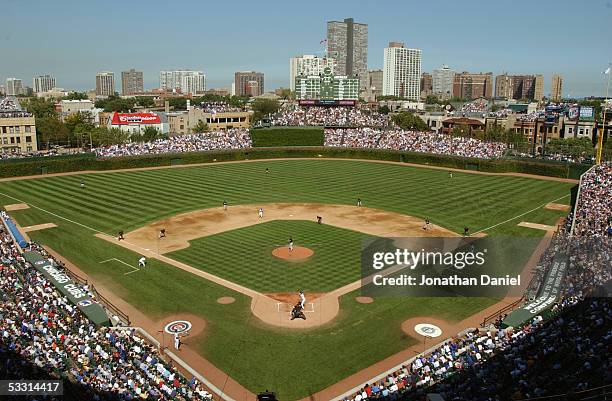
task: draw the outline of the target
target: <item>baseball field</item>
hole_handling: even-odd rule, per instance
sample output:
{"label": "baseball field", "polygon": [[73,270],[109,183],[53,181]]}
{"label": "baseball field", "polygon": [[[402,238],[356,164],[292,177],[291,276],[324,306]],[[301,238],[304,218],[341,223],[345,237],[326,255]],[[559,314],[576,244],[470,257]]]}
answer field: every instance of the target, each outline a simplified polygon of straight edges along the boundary
{"label": "baseball field", "polygon": [[[401,327],[404,321],[429,316],[452,326],[497,303],[499,298],[377,298],[368,303],[359,302],[360,289],[351,285],[360,280],[360,252],[363,235],[386,236],[419,235],[423,220],[430,219],[433,227],[430,235],[460,235],[465,227],[482,235],[543,236],[546,231],[517,225],[522,222],[553,227],[566,212],[545,207],[549,203],[568,205],[574,183],[536,178],[455,171],[451,178],[447,170],[390,163],[346,160],[274,160],[65,175],[0,182],[0,205],[28,204],[10,212],[22,228],[51,223],[57,227],[29,231],[31,239],[49,247],[91,277],[93,281],[113,294],[113,300],[136,311],[135,320],[152,330],[170,316],[188,316],[201,321],[202,333],[186,338],[187,360],[201,357],[230,378],[214,384],[221,388],[235,384],[252,393],[272,389],[285,401],[305,398],[422,342]],[[284,309],[299,288],[305,291],[309,302],[339,289],[337,311],[309,327],[296,321],[296,327],[264,320],[254,309],[255,294],[278,300],[276,313],[286,313]],[[285,247],[290,236],[297,245],[311,250],[314,254],[300,261],[273,256],[273,250]],[[147,267],[139,269],[137,261],[142,254],[148,257]],[[157,238],[159,227],[167,228],[167,238]],[[114,238],[120,230],[127,235],[122,244]],[[363,208],[355,207],[358,197],[363,201]],[[262,219],[257,216],[259,207],[265,211]],[[316,224],[317,215],[323,216],[323,224]],[[211,369],[200,373],[214,377]]]}

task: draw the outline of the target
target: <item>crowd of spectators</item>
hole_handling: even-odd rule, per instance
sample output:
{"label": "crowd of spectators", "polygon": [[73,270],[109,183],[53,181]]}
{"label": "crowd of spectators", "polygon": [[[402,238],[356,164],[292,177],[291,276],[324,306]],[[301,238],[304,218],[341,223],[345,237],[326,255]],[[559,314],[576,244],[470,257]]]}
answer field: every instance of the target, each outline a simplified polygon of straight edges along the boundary
{"label": "crowd of spectators", "polygon": [[397,129],[389,130],[380,130],[367,128],[341,129],[325,128],[325,146],[336,147],[370,148],[387,149],[401,151],[419,152],[486,159],[502,157],[507,148],[506,144],[495,142],[486,142],[475,138],[459,137],[430,132],[410,131]]}
{"label": "crowd of spectators", "polygon": [[173,136],[166,139],[159,139],[152,142],[136,142],[109,146],[92,149],[98,157],[109,157],[132,156],[151,154],[194,152],[225,149],[238,149],[249,148],[253,145],[248,129],[230,129],[225,131],[219,131],[196,134]]}
{"label": "crowd of spectators", "polygon": [[438,393],[446,400],[476,401],[487,400],[514,400],[561,395],[567,399],[597,399],[596,388],[612,384],[612,303],[605,287],[612,279],[612,232],[610,228],[612,213],[612,165],[600,165],[583,175],[575,218],[573,235],[571,236],[572,214],[561,228],[540,260],[537,273],[543,278],[559,251],[568,255],[567,269],[558,299],[548,313],[548,320],[539,315],[519,327],[492,327],[474,330],[445,342],[434,350],[414,359],[383,379],[366,385],[358,392],[344,400],[351,401],[376,400],[420,400],[427,393]]}
{"label": "crowd of spectators", "polygon": [[[149,344],[132,329],[124,329],[94,326],[82,313],[54,288],[50,282],[25,260],[2,223],[0,223],[0,351],[5,367],[9,365],[11,378],[30,378],[33,369],[42,369],[58,379],[63,378],[73,383],[80,383],[81,399],[102,400],[128,400],[137,399],[160,400],[212,400],[211,395],[193,378],[190,382],[175,368],[164,361],[154,346]],[[30,249],[41,250],[36,244],[29,244]],[[18,361],[11,359],[10,355],[17,356]],[[51,258],[59,269],[61,266]]]}
{"label": "crowd of spectators", "polygon": [[201,107],[205,113],[210,113],[212,114],[228,112],[239,112],[243,110],[238,107],[231,106],[231,105],[225,102],[201,102]]}
{"label": "crowd of spectators", "polygon": [[387,115],[371,110],[363,109],[356,107],[303,107],[293,104],[287,104],[282,106],[277,114],[271,117],[271,125],[278,126],[336,126],[359,127],[385,127],[390,125],[391,123]]}
{"label": "crowd of spectators", "polygon": [[612,165],[608,164],[604,164],[594,167],[582,176],[580,188],[580,196],[578,200],[574,226],[574,234],[583,237],[591,237],[612,236]]}

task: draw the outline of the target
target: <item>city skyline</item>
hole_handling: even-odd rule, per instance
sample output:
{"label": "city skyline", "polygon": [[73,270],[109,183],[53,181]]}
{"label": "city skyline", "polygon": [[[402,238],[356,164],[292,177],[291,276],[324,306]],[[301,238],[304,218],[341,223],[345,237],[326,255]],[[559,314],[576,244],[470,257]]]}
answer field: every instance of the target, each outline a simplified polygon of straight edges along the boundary
{"label": "city skyline", "polygon": [[[605,53],[605,38],[612,30],[606,22],[612,15],[612,5],[605,1],[595,1],[587,7],[578,7],[568,1],[535,3],[516,2],[517,11],[526,6],[533,12],[522,14],[520,27],[501,5],[472,1],[438,4],[394,4],[393,14],[374,4],[365,4],[355,7],[349,2],[324,3],[315,1],[315,6],[303,7],[275,1],[269,2],[253,24],[253,15],[239,15],[230,19],[208,18],[222,13],[224,5],[187,2],[193,11],[186,15],[179,10],[163,9],[164,17],[169,21],[181,21],[165,23],[164,35],[155,35],[155,40],[146,39],[146,33],[155,30],[149,23],[163,10],[158,2],[107,3],[113,15],[113,26],[107,20],[87,18],[99,13],[95,5],[69,1],[50,4],[36,4],[42,12],[30,15],[30,1],[10,1],[2,8],[7,17],[0,31],[0,54],[8,54],[0,64],[0,82],[14,76],[27,84],[36,76],[50,73],[65,89],[86,90],[95,88],[95,74],[100,71],[113,71],[116,77],[123,71],[132,68],[143,72],[145,89],[157,88],[160,71],[185,68],[204,71],[208,88],[230,88],[235,72],[247,70],[260,71],[266,75],[266,90],[289,86],[287,59],[303,54],[323,55],[323,46],[319,43],[326,38],[327,22],[353,18],[357,22],[368,24],[368,71],[383,67],[383,50],[390,41],[404,42],[408,48],[422,49],[422,72],[430,72],[444,64],[456,71],[507,73],[515,75],[544,74],[544,95],[550,94],[552,75],[558,73],[564,78],[564,97],[602,96],[605,90],[603,72],[612,57]],[[25,18],[29,21],[28,31],[18,28]],[[459,23],[468,16],[479,24]],[[49,23],[59,18],[71,24]],[[278,18],[284,15],[292,15],[292,19]],[[410,25],[404,23],[410,14]],[[74,35],[85,31],[87,35]]]}

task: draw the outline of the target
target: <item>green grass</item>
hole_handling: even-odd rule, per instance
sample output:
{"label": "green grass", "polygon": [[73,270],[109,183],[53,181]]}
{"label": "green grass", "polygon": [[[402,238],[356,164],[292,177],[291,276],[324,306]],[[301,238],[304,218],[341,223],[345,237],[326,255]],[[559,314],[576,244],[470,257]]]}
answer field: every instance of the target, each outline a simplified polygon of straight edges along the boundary
{"label": "green grass", "polygon": [[[452,180],[445,171],[391,164],[326,160],[278,160],[144,171],[77,175],[0,183],[0,205],[25,201],[54,214],[34,208],[10,213],[23,225],[53,222],[59,227],[31,233],[34,240],[52,247],[104,285],[154,319],[179,312],[193,313],[207,320],[205,334],[194,344],[206,358],[253,392],[274,388],[284,401],[302,398],[403,349],[417,341],[401,333],[400,323],[410,317],[428,315],[458,321],[494,303],[491,298],[380,298],[368,306],[354,302],[355,292],[341,298],[341,313],[327,326],[305,331],[283,330],[266,326],[251,315],[247,297],[152,259],[147,270],[125,276],[126,269],[119,264],[99,264],[103,260],[115,257],[136,265],[137,254],[94,237],[90,228],[114,234],[119,230],[127,231],[165,217],[192,210],[220,206],[225,198],[233,205],[274,202],[308,202],[353,205],[359,196],[366,206],[429,219],[459,233],[466,224],[475,232],[529,211],[524,217],[495,226],[488,234],[541,236],[543,232],[515,226],[521,220],[552,224],[565,213],[537,208],[555,199],[560,203],[568,203],[571,184],[515,177],[455,173]],[[240,231],[194,241],[196,247],[209,241],[216,247],[225,236],[238,235]],[[245,250],[240,247],[217,250],[228,258],[241,258]],[[234,296],[237,303],[220,306],[215,300],[221,296]],[[262,235],[275,235],[273,225],[261,225]],[[87,189],[78,188],[81,178],[87,183]],[[287,231],[281,231],[281,243],[285,243]],[[283,280],[293,280],[290,274],[280,275]],[[354,241],[348,231],[344,243]],[[327,277],[323,271],[311,278]],[[287,230],[286,222],[278,230]],[[263,263],[257,268],[270,268]],[[288,283],[289,290],[298,288]],[[326,252],[323,246],[317,253]]]}
{"label": "green grass", "polygon": [[[298,288],[308,292],[327,292],[360,279],[360,252],[362,238],[364,234],[348,230],[306,221],[272,221],[197,239],[190,242],[190,247],[165,255],[172,258],[263,293],[282,292],[295,292]],[[296,245],[308,247],[316,253],[307,260],[300,262],[282,260],[273,256],[271,251],[279,246],[286,246],[289,237],[293,238]]]}
{"label": "green grass", "polygon": [[254,147],[266,147],[289,146],[323,146],[324,140],[324,133],[322,127],[314,127],[280,127],[253,129],[250,132]]}

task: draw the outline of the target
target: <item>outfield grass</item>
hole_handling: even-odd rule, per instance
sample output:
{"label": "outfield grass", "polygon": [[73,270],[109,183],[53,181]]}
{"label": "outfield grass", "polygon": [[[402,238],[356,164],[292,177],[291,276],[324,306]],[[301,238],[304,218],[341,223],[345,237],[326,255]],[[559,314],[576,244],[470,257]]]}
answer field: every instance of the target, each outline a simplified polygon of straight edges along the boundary
{"label": "outfield grass", "polygon": [[[327,326],[305,331],[282,330],[264,325],[251,315],[247,297],[153,259],[146,270],[125,276],[125,267],[98,263],[114,257],[136,265],[137,254],[94,237],[92,229],[114,234],[119,230],[127,231],[161,218],[192,210],[219,206],[225,198],[231,205],[274,202],[305,202],[353,205],[359,196],[367,206],[429,219],[459,233],[466,224],[475,232],[525,213],[521,218],[496,226],[489,234],[540,236],[543,232],[515,226],[520,220],[552,225],[564,213],[536,208],[548,202],[568,203],[570,184],[524,178],[455,173],[451,180],[445,171],[407,166],[353,161],[309,160],[278,160],[144,171],[77,175],[0,183],[0,205],[25,201],[46,210],[32,209],[10,212],[21,225],[55,222],[59,227],[30,233],[34,240],[51,246],[97,280],[154,319],[179,312],[193,313],[207,320],[206,332],[195,344],[206,358],[255,393],[267,388],[276,390],[284,401],[308,396],[416,342],[402,333],[398,325],[404,320],[414,316],[433,315],[456,322],[496,302],[488,298],[382,298],[366,305],[354,302],[355,292],[341,298],[341,314]],[[230,305],[218,305],[215,300],[221,296],[234,296],[238,301]],[[78,188],[81,180],[86,181],[86,189]],[[227,255],[239,257],[232,248]],[[268,167],[272,174],[263,173]]]}

